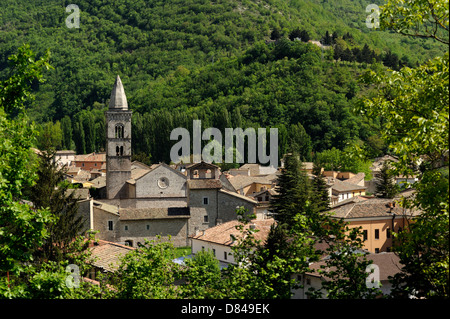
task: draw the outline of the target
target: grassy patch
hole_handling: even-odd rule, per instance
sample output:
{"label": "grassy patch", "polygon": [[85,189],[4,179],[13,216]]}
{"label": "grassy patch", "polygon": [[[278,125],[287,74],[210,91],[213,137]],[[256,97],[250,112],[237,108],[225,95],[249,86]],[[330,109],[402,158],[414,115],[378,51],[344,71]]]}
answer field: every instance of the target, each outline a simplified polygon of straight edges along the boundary
{"label": "grassy patch", "polygon": [[177,258],[189,255],[191,254],[191,248],[190,246],[187,246],[183,247],[176,247],[175,250],[175,254],[176,258]]}

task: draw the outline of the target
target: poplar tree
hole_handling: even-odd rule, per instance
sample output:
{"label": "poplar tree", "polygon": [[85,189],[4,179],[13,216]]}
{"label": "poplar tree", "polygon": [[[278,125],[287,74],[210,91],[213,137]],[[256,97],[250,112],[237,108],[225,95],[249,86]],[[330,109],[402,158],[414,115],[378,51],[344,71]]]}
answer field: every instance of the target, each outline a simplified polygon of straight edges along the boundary
{"label": "poplar tree", "polygon": [[62,139],[62,147],[67,150],[70,150],[72,145],[72,132],[73,134],[72,122],[69,116],[66,115],[61,121],[61,126],[63,134]]}

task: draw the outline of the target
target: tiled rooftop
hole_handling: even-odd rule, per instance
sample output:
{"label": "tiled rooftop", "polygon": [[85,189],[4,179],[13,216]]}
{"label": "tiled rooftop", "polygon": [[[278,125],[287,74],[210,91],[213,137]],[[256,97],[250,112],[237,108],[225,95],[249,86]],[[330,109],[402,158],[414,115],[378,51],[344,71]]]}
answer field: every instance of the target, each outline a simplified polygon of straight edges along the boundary
{"label": "tiled rooftop", "polygon": [[[237,243],[231,239],[231,234],[234,238],[239,239],[241,235],[240,231],[235,228],[241,223],[237,220],[233,220],[210,228],[192,235],[188,237],[191,238],[223,245],[231,246]],[[259,230],[253,234],[256,240],[260,240],[262,243],[266,240],[270,230],[271,226],[276,221],[273,219],[266,219],[262,220],[253,220],[243,228],[246,230],[253,224],[256,230]]]}

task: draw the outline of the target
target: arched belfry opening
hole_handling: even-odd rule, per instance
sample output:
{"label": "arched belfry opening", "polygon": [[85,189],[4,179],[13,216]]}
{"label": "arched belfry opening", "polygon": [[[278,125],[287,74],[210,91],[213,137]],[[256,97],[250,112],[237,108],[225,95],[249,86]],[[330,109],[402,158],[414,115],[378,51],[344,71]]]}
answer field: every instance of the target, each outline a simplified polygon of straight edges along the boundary
{"label": "arched belfry opening", "polygon": [[115,138],[124,138],[124,125],[122,124],[117,124],[115,127]]}

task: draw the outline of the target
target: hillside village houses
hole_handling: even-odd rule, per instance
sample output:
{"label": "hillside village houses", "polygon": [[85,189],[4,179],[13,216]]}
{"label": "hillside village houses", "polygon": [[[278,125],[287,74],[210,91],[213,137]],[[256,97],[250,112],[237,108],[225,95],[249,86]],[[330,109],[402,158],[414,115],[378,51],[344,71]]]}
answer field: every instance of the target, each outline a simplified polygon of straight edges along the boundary
{"label": "hillside village houses", "polygon": [[[106,152],[83,155],[74,155],[67,173],[69,179],[95,191],[91,191],[91,198],[80,201],[80,214],[86,217],[86,228],[98,231],[98,238],[135,247],[146,239],[151,240],[160,234],[165,240],[170,237],[176,246],[190,246],[189,236],[197,231],[206,229],[236,219],[235,208],[242,205],[261,220],[268,218],[270,198],[276,193],[276,183],[281,170],[254,164],[244,164],[240,168],[222,172],[218,166],[206,162],[180,165],[154,164],[150,166],[131,160],[131,115],[122,83],[118,75],[113,88],[108,109],[105,113],[107,125],[106,142]],[[371,199],[367,195],[363,172],[356,174],[349,172],[323,171],[329,190],[331,206],[348,207],[339,204],[355,197]],[[308,175],[312,177],[312,163],[304,162],[304,168]],[[65,151],[60,154],[69,153]]]}
{"label": "hillside village houses", "polygon": [[[236,264],[232,252],[232,248],[241,238],[241,233],[236,228],[238,221],[234,220],[226,223],[215,226],[204,231],[199,231],[189,237],[192,239],[192,253],[194,254],[202,250],[210,250],[218,260],[221,268],[227,267],[230,264]],[[379,281],[381,285],[381,290],[383,294],[389,294],[392,288],[389,278],[393,276],[400,271],[401,267],[398,256],[391,252],[374,253],[370,252],[366,257],[368,260],[372,260],[374,265],[378,268],[379,274]],[[320,289],[323,281],[331,280],[324,274],[318,272],[322,270],[321,266],[326,266],[326,255],[323,255],[321,260],[310,264],[311,272],[299,274],[292,274],[291,278],[299,282],[303,288],[292,289],[292,299],[308,299],[307,292],[309,288]],[[261,220],[251,220],[244,228],[244,232],[251,228],[254,230],[254,239],[262,243],[266,240],[269,234],[270,228],[275,222],[272,218]],[[325,244],[318,243],[316,249],[326,250]],[[326,291],[322,291],[322,298],[326,298]],[[326,267],[324,271],[330,271]]]}
{"label": "hillside village houses", "polygon": [[[237,222],[236,208],[242,206],[257,217],[252,222],[252,227],[259,227],[268,230],[273,222],[269,210],[270,199],[277,193],[276,186],[282,168],[264,167],[257,164],[244,164],[240,168],[222,172],[218,166],[205,162],[175,165],[160,163],[149,166],[131,159],[131,115],[122,83],[118,75],[113,88],[106,116],[106,152],[81,155],[74,155],[73,151],[59,151],[54,159],[68,166],[67,178],[74,183],[78,183],[90,192],[87,196],[83,193],[79,200],[79,212],[85,219],[85,230],[97,230],[97,239],[119,246],[134,248],[148,240],[153,240],[160,236],[162,240],[171,240],[175,246],[191,246],[193,254],[201,247],[212,248],[221,263],[234,262],[230,254],[232,225]],[[389,252],[392,245],[391,233],[404,227],[405,215],[393,200],[381,200],[368,195],[367,190],[372,186],[367,184],[364,173],[353,174],[349,172],[323,171],[329,192],[331,210],[335,213],[335,218],[343,218],[353,227],[362,226],[365,234],[365,247],[371,254]],[[313,163],[305,162],[302,166],[311,179]],[[374,165],[374,171],[380,168],[381,162],[392,158],[380,158]]]}

